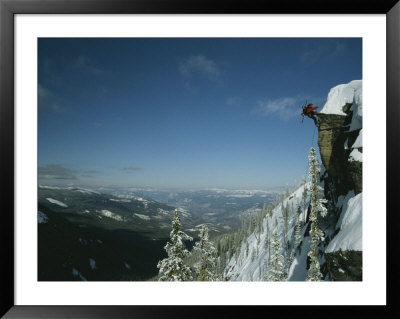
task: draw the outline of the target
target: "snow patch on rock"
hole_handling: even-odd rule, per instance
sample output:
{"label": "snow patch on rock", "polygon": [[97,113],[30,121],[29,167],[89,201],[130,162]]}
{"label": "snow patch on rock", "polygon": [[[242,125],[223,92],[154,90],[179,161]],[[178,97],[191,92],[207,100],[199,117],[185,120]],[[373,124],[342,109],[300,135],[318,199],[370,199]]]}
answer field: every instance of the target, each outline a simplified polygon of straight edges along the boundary
{"label": "snow patch on rock", "polygon": [[38,222],[39,224],[43,223],[47,223],[48,222],[48,218],[46,214],[40,211],[38,211]]}
{"label": "snow patch on rock", "polygon": [[100,213],[102,215],[109,218],[119,221],[123,221],[123,218],[121,216],[114,213],[108,210],[101,210]]}
{"label": "snow patch on rock", "polygon": [[355,161],[361,162],[363,161],[362,158],[362,153],[357,149],[353,149],[349,156],[349,160],[350,162]]}
{"label": "snow patch on rock", "polygon": [[72,272],[73,276],[79,277],[82,281],[87,281],[87,280],[76,268],[72,268]]}
{"label": "snow patch on rock", "polygon": [[89,264],[92,270],[95,270],[96,268],[96,263],[94,259],[90,258],[89,259]]}
{"label": "snow patch on rock", "polygon": [[357,138],[354,143],[353,142],[352,148],[361,148],[362,146],[362,129],[361,129]]}

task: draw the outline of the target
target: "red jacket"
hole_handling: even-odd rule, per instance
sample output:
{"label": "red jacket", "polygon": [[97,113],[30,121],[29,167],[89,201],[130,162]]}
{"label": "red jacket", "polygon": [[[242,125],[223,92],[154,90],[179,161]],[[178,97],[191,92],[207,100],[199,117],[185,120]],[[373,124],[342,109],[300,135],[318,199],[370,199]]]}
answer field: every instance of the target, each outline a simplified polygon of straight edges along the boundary
{"label": "red jacket", "polygon": [[[308,105],[305,110],[306,114],[309,114],[313,112],[311,111],[313,111],[319,107],[320,106],[312,107],[312,105]],[[316,113],[318,112],[314,112],[312,113]]]}

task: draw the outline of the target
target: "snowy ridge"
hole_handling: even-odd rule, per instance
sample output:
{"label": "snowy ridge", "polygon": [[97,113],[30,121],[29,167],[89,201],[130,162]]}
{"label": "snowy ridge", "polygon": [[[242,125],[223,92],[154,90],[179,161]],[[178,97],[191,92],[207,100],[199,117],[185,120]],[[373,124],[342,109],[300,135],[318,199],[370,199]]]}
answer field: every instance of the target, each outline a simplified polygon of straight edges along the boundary
{"label": "snowy ridge", "polygon": [[68,187],[65,189],[72,190],[86,194],[100,194],[100,193],[90,189],[79,187]]}
{"label": "snowy ridge", "polygon": [[54,186],[39,185],[39,188],[48,189],[58,190],[62,188]]}
{"label": "snowy ridge", "polygon": [[347,114],[343,112],[343,107],[348,103],[352,104],[350,109],[353,113],[352,119],[349,131],[357,130],[362,128],[362,80],[354,80],[347,84],[342,84],[335,87],[330,90],[327,101],[320,113],[341,115],[345,116]]}
{"label": "snowy ridge", "polygon": [[336,86],[330,90],[327,101],[323,108],[320,112],[322,113],[329,114],[346,115],[343,111],[343,106],[347,103],[351,103],[357,106],[360,113],[359,115],[362,116],[362,80],[354,80],[347,84],[341,84]]}
{"label": "snowy ridge", "polygon": [[[266,276],[267,265],[270,255],[267,245],[268,229],[269,229],[271,239],[273,230],[277,231],[280,243],[284,241],[285,226],[283,213],[284,207],[288,207],[289,211],[288,228],[288,234],[287,238],[289,242],[289,247],[287,257],[289,257],[293,246],[294,238],[294,230],[297,220],[297,209],[300,205],[301,213],[299,216],[300,221],[304,222],[304,218],[306,218],[306,212],[302,207],[308,207],[309,202],[308,199],[305,206],[302,202],[302,195],[305,187],[309,187],[307,183],[300,187],[276,207],[272,211],[272,216],[268,215],[263,219],[262,226],[263,231],[260,235],[254,232],[241,244],[240,251],[237,257],[233,256],[225,268],[224,276],[227,280],[234,281],[264,281]],[[298,278],[298,271],[293,271],[289,280],[305,280],[305,276],[302,278]],[[301,267],[303,271],[305,268],[305,259],[303,255],[303,258],[296,261],[299,266],[295,268]],[[281,247],[281,254],[285,255],[283,247]]]}
{"label": "snowy ridge", "polygon": [[64,203],[60,201],[56,200],[52,198],[46,198],[46,201],[47,199],[50,203],[55,204],[62,207],[67,208],[68,206]]}
{"label": "snowy ridge", "polygon": [[239,197],[237,198],[244,197],[252,197],[256,195],[267,195],[272,194],[276,192],[276,190],[272,190],[252,189],[248,190],[244,189],[232,190],[234,189],[213,188],[206,188],[203,190],[207,190],[215,192],[222,195],[226,197]]}
{"label": "snowy ridge", "polygon": [[133,214],[141,219],[146,220],[150,220],[151,218],[149,216],[136,213]]}
{"label": "snowy ridge", "polygon": [[117,199],[111,198],[108,200],[116,202],[128,203],[132,200],[126,199]]}

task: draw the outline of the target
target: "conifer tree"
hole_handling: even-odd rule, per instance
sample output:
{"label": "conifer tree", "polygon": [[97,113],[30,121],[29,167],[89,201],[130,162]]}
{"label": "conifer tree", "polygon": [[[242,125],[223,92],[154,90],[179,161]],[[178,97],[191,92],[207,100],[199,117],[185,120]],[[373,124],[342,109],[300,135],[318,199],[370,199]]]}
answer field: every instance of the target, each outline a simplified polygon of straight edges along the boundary
{"label": "conifer tree", "polygon": [[318,182],[320,171],[320,164],[317,158],[315,149],[311,147],[309,155],[309,177],[311,184],[311,215],[310,213],[311,227],[310,233],[311,237],[311,251],[307,254],[310,258],[310,266],[306,280],[309,281],[319,281],[322,277],[320,270],[320,265],[318,259],[318,248],[320,241],[324,241],[324,234],[318,225],[318,218],[319,212],[323,218],[327,215],[327,210],[323,204],[327,202],[327,200],[322,198],[318,199],[322,189],[318,184]]}
{"label": "conifer tree", "polygon": [[253,262],[255,260],[256,256],[256,252],[253,248],[252,250],[251,255],[251,262]]}
{"label": "conifer tree", "polygon": [[273,214],[273,207],[270,205],[268,205],[267,208],[267,213],[270,218],[272,218]]}
{"label": "conifer tree", "polygon": [[302,223],[300,218],[301,212],[301,208],[302,207],[298,206],[297,215],[297,220],[294,231],[294,235],[295,239],[294,244],[294,252],[298,247],[300,253],[300,244],[302,240],[301,233]]}
{"label": "conifer tree", "polygon": [[267,206],[264,202],[262,212],[262,219],[266,217],[264,216],[266,216],[268,212],[267,207]]}
{"label": "conifer tree", "polygon": [[277,231],[275,228],[273,235],[273,240],[271,245],[272,251],[271,261],[268,268],[268,280],[271,281],[282,281],[285,279],[284,276],[284,258],[280,253],[280,245]]}
{"label": "conifer tree", "polygon": [[283,204],[282,211],[284,223],[284,245],[285,253],[287,256],[287,251],[289,247],[288,236],[288,232],[289,214],[289,205],[287,202],[286,206],[284,205]]}
{"label": "conifer tree", "polygon": [[302,182],[304,189],[303,187],[302,198],[302,203],[304,215],[303,221],[305,224],[306,220],[306,205],[307,201],[308,191],[305,178],[304,180],[303,178]]}
{"label": "conifer tree", "polygon": [[221,277],[223,274],[223,272],[226,266],[226,257],[225,252],[223,253],[221,253],[219,257],[218,270],[218,271]]}
{"label": "conifer tree", "polygon": [[253,233],[256,228],[256,222],[257,224],[256,216],[251,215],[250,217],[249,226],[249,232],[248,232],[250,236]]}
{"label": "conifer tree", "polygon": [[172,224],[172,230],[170,234],[170,242],[168,242],[164,248],[168,255],[168,257],[158,262],[157,267],[159,271],[160,276],[159,281],[188,281],[192,280],[192,275],[191,270],[188,266],[184,264],[183,258],[189,254],[189,251],[186,249],[183,240],[192,240],[192,238],[181,230],[182,226],[179,218],[178,210],[175,210],[173,219]]}
{"label": "conifer tree", "polygon": [[247,235],[247,231],[246,222],[244,218],[245,217],[242,217],[241,226],[241,239],[243,240]]}
{"label": "conifer tree", "polygon": [[200,256],[200,260],[199,264],[196,268],[196,272],[198,275],[197,281],[214,281],[218,278],[215,273],[215,249],[213,245],[209,240],[208,229],[206,225],[203,225],[200,232],[200,241],[196,242],[194,250],[199,252]]}
{"label": "conifer tree", "polygon": [[294,242],[290,257],[288,263],[288,269],[290,269],[291,264],[292,264],[296,254],[296,250],[299,249],[299,252],[301,252],[301,248],[300,245],[302,240],[301,233],[302,223],[300,218],[301,216],[301,208],[299,204],[297,212],[297,217],[295,226],[294,231]]}
{"label": "conifer tree", "polygon": [[265,245],[266,243],[266,247],[268,250],[268,265],[270,262],[271,257],[271,253],[270,244],[271,244],[270,235],[269,221],[267,218],[267,229],[266,240]]}

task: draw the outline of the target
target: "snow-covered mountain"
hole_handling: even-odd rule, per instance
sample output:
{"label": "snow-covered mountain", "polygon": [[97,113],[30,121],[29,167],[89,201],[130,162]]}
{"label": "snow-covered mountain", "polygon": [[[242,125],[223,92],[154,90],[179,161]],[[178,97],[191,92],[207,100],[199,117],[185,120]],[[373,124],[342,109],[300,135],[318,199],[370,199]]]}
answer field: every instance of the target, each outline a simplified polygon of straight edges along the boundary
{"label": "snow-covered mountain", "polygon": [[[325,218],[319,217],[318,224],[324,235],[318,249],[318,259],[323,277],[322,280],[355,281],[362,280],[362,80],[356,80],[346,84],[338,85],[330,90],[327,101],[319,115],[318,136],[318,146],[322,162],[322,167],[319,183],[323,190],[322,196],[327,200],[326,207],[328,212]],[[259,281],[268,280],[271,270],[272,259],[278,255],[282,256],[282,280],[295,281],[303,281],[307,278],[310,262],[311,239],[310,234],[311,223],[310,218],[310,182],[306,182],[274,207],[266,210],[261,215],[262,219],[258,226],[238,233],[230,238],[220,242],[220,253],[219,262],[222,266],[222,279],[233,281]],[[274,251],[274,247],[279,247],[278,251]]]}
{"label": "snow-covered mountain", "polygon": [[[38,281],[66,281],[77,280],[100,281],[147,280],[157,274],[157,262],[165,256],[164,247],[171,229],[171,222],[175,208],[148,198],[134,195],[126,196],[111,195],[80,187],[63,187],[38,185]],[[179,214],[189,233],[195,237],[205,220],[195,216],[189,211],[183,208],[178,208]],[[226,230],[220,226],[209,223],[210,232],[218,234]]]}
{"label": "snow-covered mountain", "polygon": [[[80,187],[68,187],[64,188],[51,186],[39,185],[38,192],[38,204],[64,215],[70,220],[74,219],[85,220],[85,223],[101,227],[106,223],[108,228],[111,222],[115,228],[128,227],[134,230],[153,234],[151,236],[161,238],[168,236],[174,209],[174,207],[158,202],[150,198],[146,198],[132,194],[119,194],[111,195]],[[193,227],[207,221],[197,216],[193,216],[191,212],[186,209],[181,207],[177,207],[187,228]],[[213,224],[212,231],[223,231],[223,228]]]}

